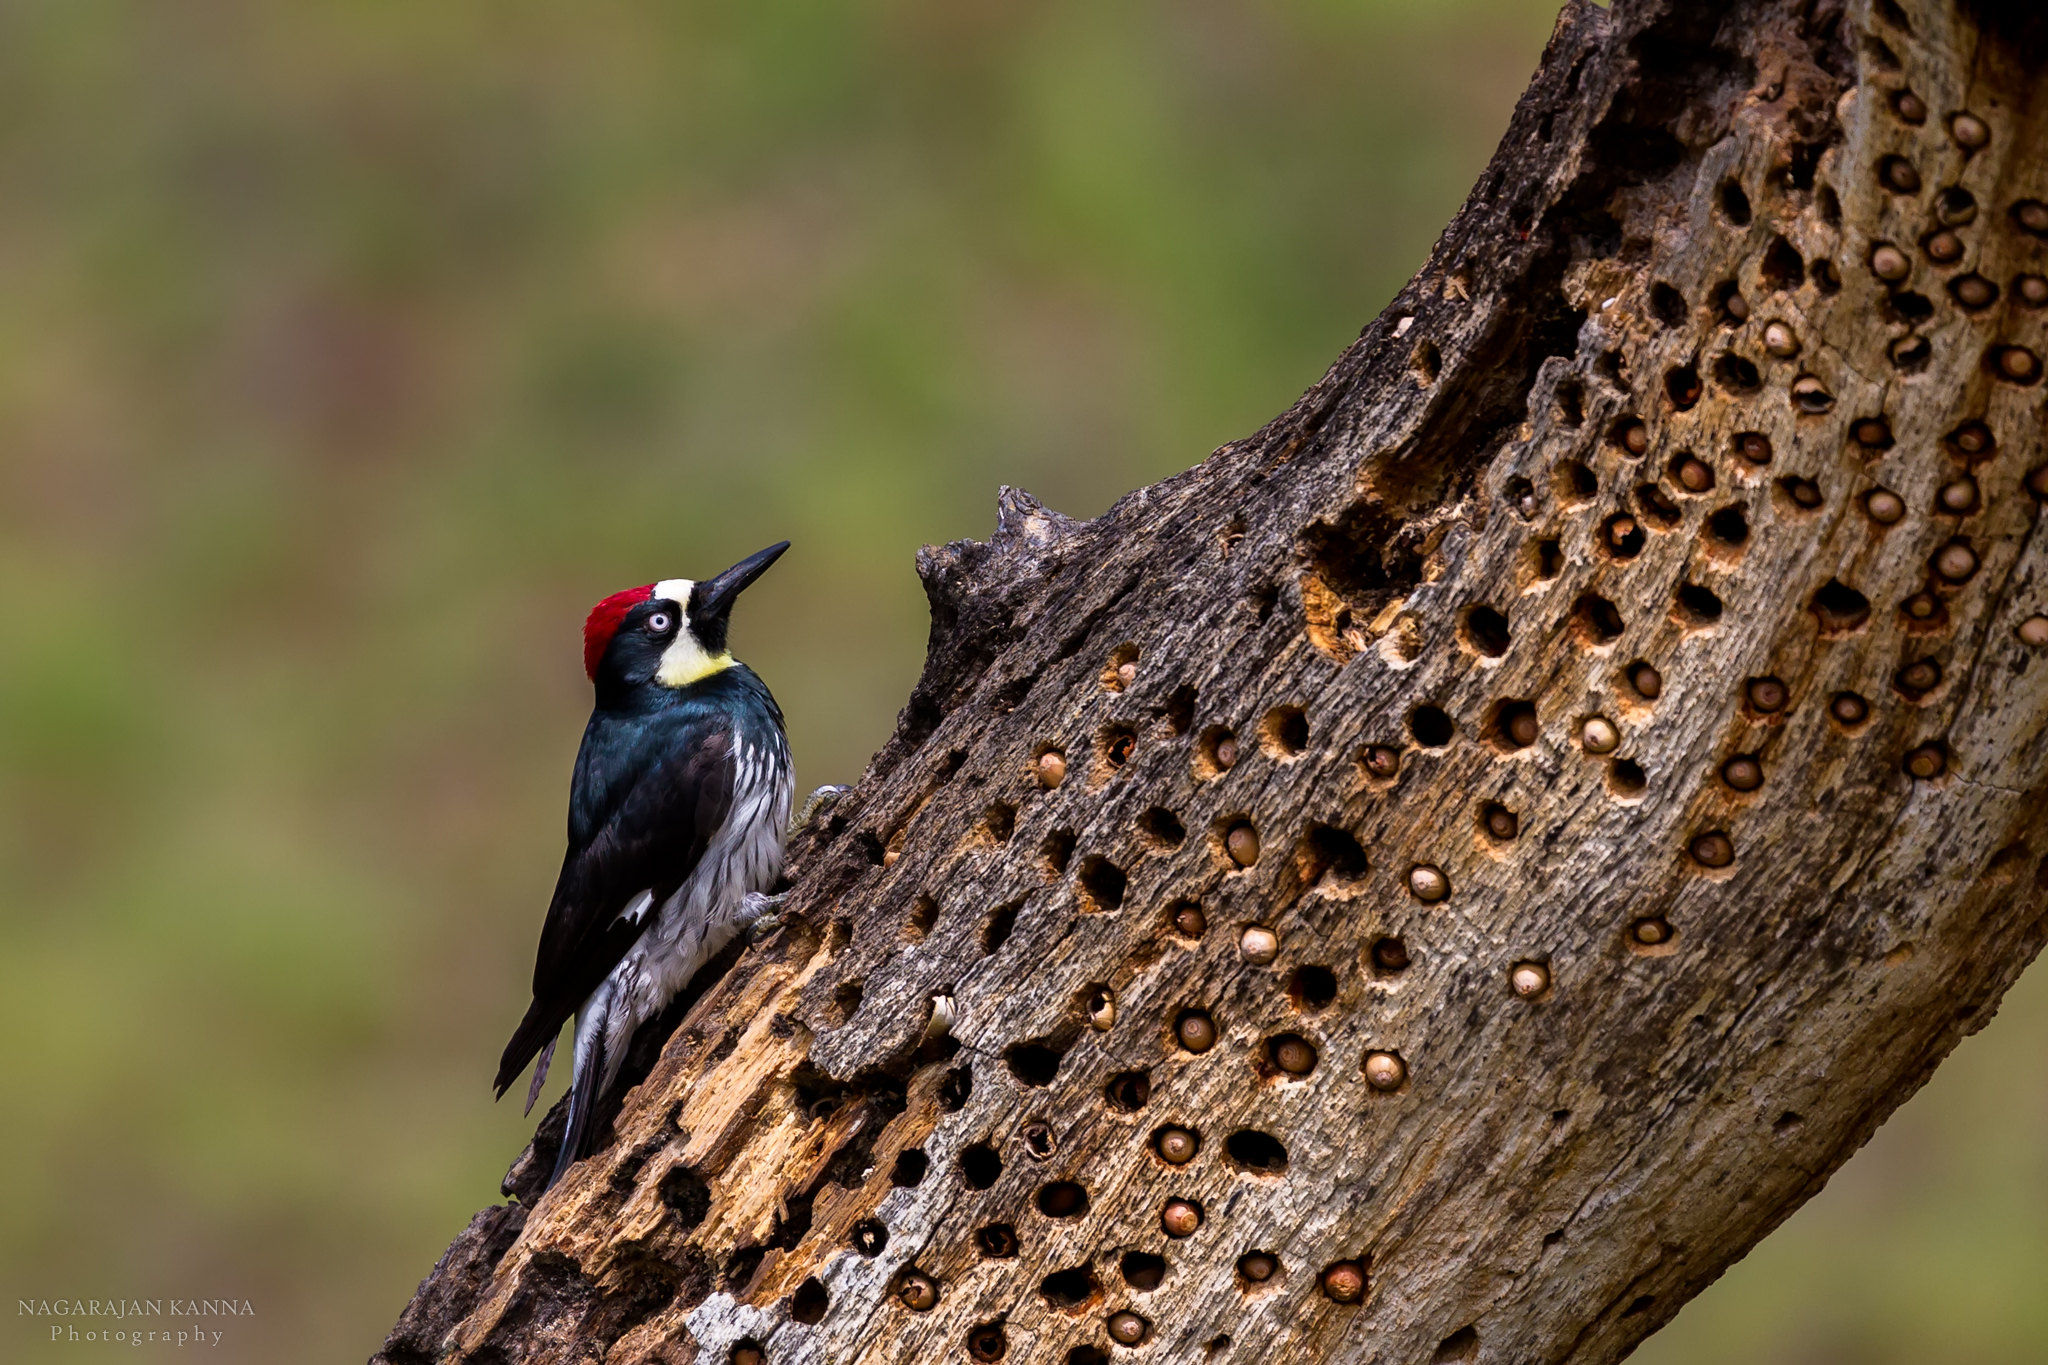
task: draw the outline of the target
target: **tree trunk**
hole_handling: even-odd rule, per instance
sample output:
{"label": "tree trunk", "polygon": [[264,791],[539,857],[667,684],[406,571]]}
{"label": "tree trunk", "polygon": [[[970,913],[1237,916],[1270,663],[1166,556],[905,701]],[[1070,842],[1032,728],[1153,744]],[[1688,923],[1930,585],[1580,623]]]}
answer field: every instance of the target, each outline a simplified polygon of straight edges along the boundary
{"label": "tree trunk", "polygon": [[378,1360],[687,1362],[1616,1361],[1803,1202],[1994,1008],[2048,931],[2048,583],[2041,366],[2048,329],[2048,31],[2030,9],[1911,0],[1619,0],[1611,11],[1573,0],[1491,166],[1418,275],[1313,389],[1265,430],[1079,524],[1006,489],[995,536],[920,554],[934,618],[925,674],[864,780],[795,840],[788,923],[665,1021],[608,1145],[537,1202],[559,1116],[422,1286]]}

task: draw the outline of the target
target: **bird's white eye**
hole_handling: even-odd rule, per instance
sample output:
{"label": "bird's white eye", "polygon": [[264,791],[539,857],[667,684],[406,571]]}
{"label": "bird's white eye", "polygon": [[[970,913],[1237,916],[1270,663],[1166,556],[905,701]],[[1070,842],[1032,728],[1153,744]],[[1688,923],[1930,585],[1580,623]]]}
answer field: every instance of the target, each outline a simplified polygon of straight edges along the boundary
{"label": "bird's white eye", "polygon": [[673,622],[672,617],[667,612],[657,612],[652,614],[647,618],[646,625],[649,632],[658,634],[665,633],[671,628]]}

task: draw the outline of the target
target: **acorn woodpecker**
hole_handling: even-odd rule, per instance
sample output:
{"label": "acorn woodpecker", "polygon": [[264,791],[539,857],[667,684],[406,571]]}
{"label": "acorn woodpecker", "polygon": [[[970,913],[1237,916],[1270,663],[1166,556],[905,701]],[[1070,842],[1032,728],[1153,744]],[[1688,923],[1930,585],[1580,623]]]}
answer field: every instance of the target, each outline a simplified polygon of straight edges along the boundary
{"label": "acorn woodpecker", "polygon": [[595,703],[575,765],[568,817],[568,848],[540,938],[533,980],[533,1001],[504,1052],[494,1085],[500,1098],[538,1053],[527,1105],[529,1113],[546,1074],[562,1024],[574,1013],[572,1081],[566,1131],[549,1186],[585,1153],[600,1097],[611,1089],[638,1025],[659,1014],[704,964],[775,903],[768,893],[780,874],[793,794],[793,770],[779,709],[765,684],[725,647],[734,599],[789,547],[781,541],[706,581],[668,580],[608,596],[589,613],[584,630],[584,663],[595,688]]}

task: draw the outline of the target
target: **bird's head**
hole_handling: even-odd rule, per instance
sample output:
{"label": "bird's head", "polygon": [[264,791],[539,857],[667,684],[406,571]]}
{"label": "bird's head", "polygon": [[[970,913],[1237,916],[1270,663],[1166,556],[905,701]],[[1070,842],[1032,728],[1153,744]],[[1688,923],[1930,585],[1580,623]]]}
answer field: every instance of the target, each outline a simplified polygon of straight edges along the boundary
{"label": "bird's head", "polygon": [[654,684],[671,688],[682,688],[731,667],[733,660],[726,647],[730,611],[740,592],[752,583],[789,547],[785,541],[761,550],[709,580],[672,579],[616,593],[599,602],[591,611],[584,627],[584,659],[588,676],[601,688]]}

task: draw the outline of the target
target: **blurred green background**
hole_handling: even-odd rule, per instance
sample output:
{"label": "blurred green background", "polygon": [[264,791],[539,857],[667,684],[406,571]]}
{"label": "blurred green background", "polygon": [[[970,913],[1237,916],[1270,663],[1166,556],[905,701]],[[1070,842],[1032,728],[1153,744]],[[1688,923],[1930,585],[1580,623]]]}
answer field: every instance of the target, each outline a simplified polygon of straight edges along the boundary
{"label": "blurred green background", "polygon": [[[1550,29],[1551,0],[1184,0],[1180,3],[730,2],[12,0],[0,8],[0,635],[0,1296],[230,1295],[256,1304],[214,1359],[360,1361],[525,1140],[531,1125],[488,1093],[497,1050],[523,1007],[531,947],[559,857],[566,778],[587,705],[576,631],[589,603],[620,586],[713,570],[778,537],[798,547],[746,600],[735,641],[785,701],[804,785],[857,777],[919,668],[926,615],[910,561],[917,544],[989,533],[999,481],[1082,517],[1261,424],[1310,383],[1411,272],[1487,157]],[[1826,1193],[1644,1350],[1654,1362],[2042,1361],[2048,1345],[2048,981],[2038,973]],[[34,1322],[0,1329],[0,1357],[62,1359]]]}

